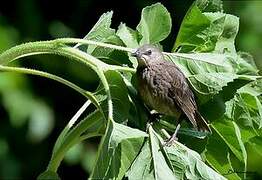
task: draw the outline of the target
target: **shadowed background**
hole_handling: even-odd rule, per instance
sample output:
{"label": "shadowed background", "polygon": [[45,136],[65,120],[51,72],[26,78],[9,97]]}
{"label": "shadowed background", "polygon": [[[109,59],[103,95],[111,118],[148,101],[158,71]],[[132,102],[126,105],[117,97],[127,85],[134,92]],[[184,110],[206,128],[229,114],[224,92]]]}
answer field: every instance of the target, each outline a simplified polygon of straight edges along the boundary
{"label": "shadowed background", "polygon": [[[0,80],[0,174],[0,179],[8,179],[19,178],[28,179],[37,176],[40,172],[44,171],[50,157],[52,148],[57,137],[67,123],[85,101],[82,96],[70,89],[56,82],[38,77],[9,73],[0,73]],[[60,37],[84,37],[96,22],[102,13],[112,10],[114,11],[112,27],[116,29],[121,22],[125,22],[130,28],[135,28],[139,21],[142,8],[159,1],[152,1],[140,0],[116,2],[110,1],[79,0],[67,2],[63,1],[39,0],[9,0],[0,6],[0,52],[23,42],[52,39]],[[262,69],[262,28],[262,19],[260,15],[262,10],[262,1],[224,1],[224,12],[240,16],[240,31],[237,37],[236,45],[238,50],[250,52],[253,56],[260,70]],[[70,62],[61,57],[45,55],[26,58],[18,63],[24,66],[40,69],[62,76],[86,89],[93,90],[97,85],[96,76],[78,64]],[[75,179],[84,179],[92,169],[95,158],[97,146],[99,139],[93,139],[75,147],[68,153],[66,160],[57,171],[63,180],[73,175]],[[187,10],[193,1],[161,1],[170,13],[173,21],[173,26],[171,34],[163,43],[165,51],[170,51],[173,46],[180,24]]]}

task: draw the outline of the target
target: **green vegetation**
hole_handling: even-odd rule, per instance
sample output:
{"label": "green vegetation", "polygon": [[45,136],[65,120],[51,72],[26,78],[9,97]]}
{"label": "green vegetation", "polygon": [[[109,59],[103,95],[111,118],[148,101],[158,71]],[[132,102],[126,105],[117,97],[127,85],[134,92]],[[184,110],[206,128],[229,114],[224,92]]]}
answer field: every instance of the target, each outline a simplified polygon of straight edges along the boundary
{"label": "green vegetation", "polygon": [[[135,30],[123,23],[115,30],[110,27],[113,12],[104,13],[84,39],[68,38],[63,38],[47,41],[32,42],[19,45],[7,50],[0,55],[0,70],[36,75],[54,80],[68,86],[87,98],[87,101],[78,112],[68,123],[57,139],[47,169],[37,178],[41,179],[50,178],[59,179],[58,169],[67,152],[72,148],[87,139],[102,136],[97,153],[96,162],[92,168],[90,178],[121,179],[125,177],[130,179],[243,179],[260,174],[259,165],[262,159],[262,77],[258,74],[258,70],[250,54],[236,50],[235,45],[235,40],[239,27],[239,18],[233,15],[223,13],[222,1],[204,1],[198,0],[189,9],[181,25],[171,53],[164,52],[166,59],[175,62],[186,75],[196,95],[202,115],[211,123],[212,134],[200,134],[184,124],[179,136],[179,142],[170,147],[162,147],[163,140],[169,137],[168,131],[174,131],[175,120],[169,117],[163,117],[160,121],[148,126],[148,131],[146,131],[146,123],[149,117],[145,107],[137,95],[134,75],[137,64],[136,59],[130,56],[137,46],[147,43],[154,44],[161,48],[161,42],[171,33],[171,18],[169,12],[160,2],[146,7],[142,10],[141,19]],[[44,54],[52,54],[62,56],[89,68],[84,76],[95,73],[99,79],[99,84],[95,91],[89,91],[57,75],[38,70],[19,67],[9,66],[12,61],[19,60],[24,57]],[[85,117],[79,120],[80,115],[91,105],[95,109]]]}

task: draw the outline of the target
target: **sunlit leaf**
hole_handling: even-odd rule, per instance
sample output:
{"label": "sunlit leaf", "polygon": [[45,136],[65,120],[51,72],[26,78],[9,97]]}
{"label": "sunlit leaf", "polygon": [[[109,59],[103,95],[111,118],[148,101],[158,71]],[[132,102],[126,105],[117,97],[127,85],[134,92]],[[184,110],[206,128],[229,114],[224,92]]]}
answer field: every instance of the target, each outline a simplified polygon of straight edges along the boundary
{"label": "sunlit leaf", "polygon": [[105,135],[99,148],[98,157],[96,165],[90,178],[99,179],[122,179],[125,173],[139,152],[142,146],[144,139],[147,135],[147,134],[141,131],[110,121],[109,122]]}
{"label": "sunlit leaf", "polygon": [[174,173],[176,174],[180,174],[181,177],[184,177],[188,179],[225,179],[224,177],[219,174],[211,168],[204,163],[200,155],[196,152],[190,149],[178,142],[177,142],[173,145],[169,147],[165,147],[166,152],[169,159],[174,169]]}
{"label": "sunlit leaf", "polygon": [[223,140],[221,140],[221,139],[216,132],[213,132],[212,136],[209,138],[208,143],[206,147],[205,156],[208,163],[209,164],[215,169],[225,176],[226,178],[231,179],[236,179],[240,180],[241,178],[235,173],[231,173],[233,169],[229,158],[229,150],[227,146]]}
{"label": "sunlit leaf", "polygon": [[[184,18],[180,27],[179,33],[178,33],[175,44],[172,51],[177,51],[181,46],[185,46],[185,48],[193,50],[191,49],[193,49],[200,44],[204,43],[203,39],[202,38],[197,36],[197,35],[208,27],[210,23],[209,19],[201,13],[200,9],[197,6],[193,5],[188,11]],[[186,50],[179,50],[183,52]]]}
{"label": "sunlit leaf", "polygon": [[[116,33],[124,43],[127,47],[136,48],[139,46],[137,39],[138,41],[138,35],[137,31],[135,31],[125,25],[126,24],[121,23]],[[129,58],[133,65],[133,67],[137,68],[137,62],[136,58],[129,55]]]}
{"label": "sunlit leaf", "polygon": [[[130,104],[129,100],[126,86],[121,76],[118,72],[109,70],[111,71],[109,71],[105,72],[105,75],[108,82],[111,96],[113,103],[113,117],[116,122],[122,122],[127,121],[127,120],[129,113]],[[108,106],[106,93],[101,84],[97,89],[96,96],[99,100],[105,115],[109,114],[108,113]]]}
{"label": "sunlit leaf", "polygon": [[147,180],[154,179],[154,173],[152,157],[149,145],[149,141],[146,141],[143,146],[140,152],[132,164],[132,165],[128,171],[127,171],[126,175],[130,180],[145,179],[149,179]]}
{"label": "sunlit leaf", "polygon": [[212,12],[223,11],[223,4],[222,0],[196,0],[196,3],[199,9],[203,12]]}
{"label": "sunlit leaf", "polygon": [[138,43],[141,45],[151,43],[149,44],[154,44],[159,42],[165,39],[169,34],[171,30],[171,18],[169,13],[165,7],[161,4],[157,3],[150,6],[145,7],[142,11],[141,19],[137,27],[138,32],[142,35],[142,40]]}

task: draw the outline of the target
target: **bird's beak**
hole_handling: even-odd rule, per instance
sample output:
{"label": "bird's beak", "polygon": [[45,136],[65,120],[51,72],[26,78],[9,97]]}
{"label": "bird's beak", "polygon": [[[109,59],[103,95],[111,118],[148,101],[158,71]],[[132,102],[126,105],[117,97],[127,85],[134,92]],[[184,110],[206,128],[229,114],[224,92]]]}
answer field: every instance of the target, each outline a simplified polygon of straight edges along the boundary
{"label": "bird's beak", "polygon": [[138,51],[134,51],[136,52],[132,52],[131,55],[131,56],[135,57],[139,57],[139,55]]}

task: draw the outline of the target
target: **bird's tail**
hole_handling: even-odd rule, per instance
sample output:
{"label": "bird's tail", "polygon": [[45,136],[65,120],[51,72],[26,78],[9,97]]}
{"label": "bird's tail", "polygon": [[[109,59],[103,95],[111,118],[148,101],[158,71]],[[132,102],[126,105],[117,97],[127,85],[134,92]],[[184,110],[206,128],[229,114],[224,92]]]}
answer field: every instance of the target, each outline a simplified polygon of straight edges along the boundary
{"label": "bird's tail", "polygon": [[197,123],[197,127],[199,131],[208,132],[212,133],[211,132],[211,130],[205,119],[204,119],[198,111],[196,111],[195,116],[196,121]]}

